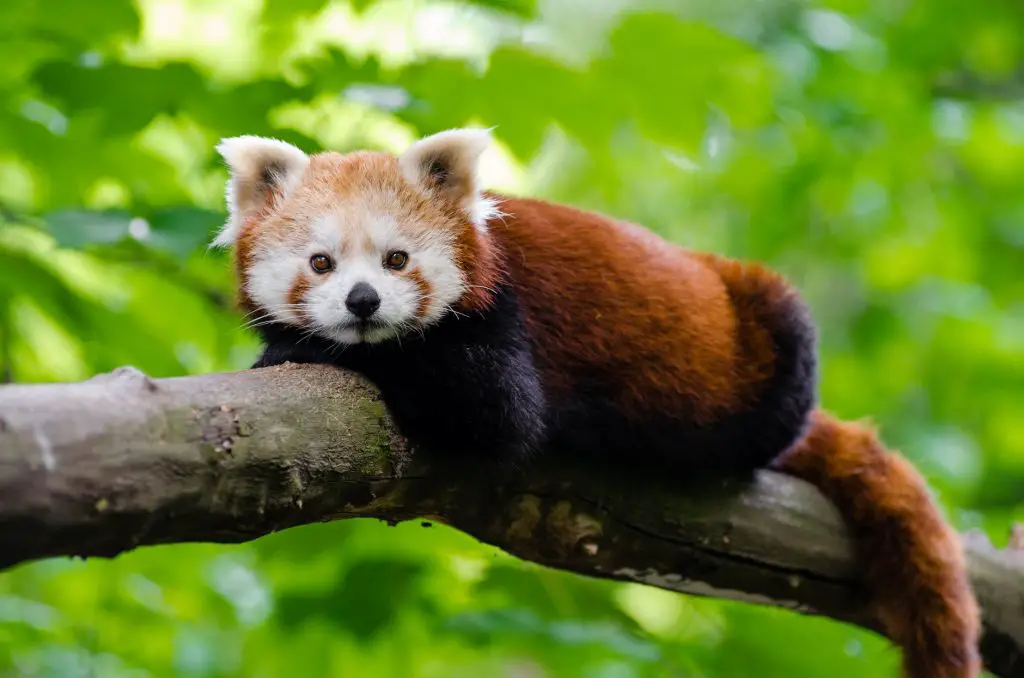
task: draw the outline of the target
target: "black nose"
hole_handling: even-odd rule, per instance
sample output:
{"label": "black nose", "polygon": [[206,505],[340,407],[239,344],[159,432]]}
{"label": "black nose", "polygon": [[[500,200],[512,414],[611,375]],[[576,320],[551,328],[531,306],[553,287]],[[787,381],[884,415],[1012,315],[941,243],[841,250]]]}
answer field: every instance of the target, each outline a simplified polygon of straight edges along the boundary
{"label": "black nose", "polygon": [[376,291],[372,286],[365,282],[359,282],[352,287],[346,299],[346,306],[349,311],[359,318],[365,320],[372,316],[380,306],[380,298]]}

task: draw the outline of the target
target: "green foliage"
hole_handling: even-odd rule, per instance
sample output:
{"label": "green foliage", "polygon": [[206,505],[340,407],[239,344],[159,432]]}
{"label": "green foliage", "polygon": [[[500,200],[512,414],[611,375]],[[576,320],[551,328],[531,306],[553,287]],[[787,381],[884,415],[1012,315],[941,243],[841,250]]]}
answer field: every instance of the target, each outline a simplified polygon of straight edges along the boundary
{"label": "green foliage", "polygon": [[[258,350],[233,308],[229,262],[204,246],[221,220],[224,171],[211,150],[219,137],[247,133],[274,135],[307,149],[400,148],[418,135],[469,123],[495,126],[500,146],[483,173],[491,186],[570,202],[641,222],[686,245],[766,260],[789,274],[807,294],[822,325],[823,401],[844,417],[871,416],[927,476],[958,527],[984,527],[1001,543],[1011,519],[1024,515],[1024,416],[1024,208],[1019,179],[1024,169],[1023,11],[1015,3],[846,0],[693,3],[496,0],[457,4],[430,1],[118,0],[89,4],[66,0],[16,0],[0,6],[0,377],[21,381],[69,380],[130,363],[157,376],[245,368]],[[448,529],[407,524],[394,528],[368,521],[309,526],[238,546],[185,545],[145,549],[110,561],[47,560],[0,576],[0,676],[423,676],[895,676],[896,653],[875,636],[832,622],[580,577],[525,565]]]}

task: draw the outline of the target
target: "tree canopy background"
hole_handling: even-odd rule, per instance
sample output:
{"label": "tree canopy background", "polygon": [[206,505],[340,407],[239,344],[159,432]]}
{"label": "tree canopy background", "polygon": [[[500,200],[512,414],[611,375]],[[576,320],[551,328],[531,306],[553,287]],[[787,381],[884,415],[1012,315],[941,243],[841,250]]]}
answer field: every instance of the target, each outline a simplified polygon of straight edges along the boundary
{"label": "tree canopy background", "polygon": [[[220,137],[254,133],[282,138],[308,150],[399,149],[421,135],[468,124],[496,125],[497,144],[485,161],[484,180],[492,188],[560,200],[639,221],[682,244],[771,262],[803,288],[822,327],[822,400],[842,417],[868,417],[925,473],[958,528],[985,528],[1000,545],[1013,518],[1024,518],[1024,310],[1024,4],[946,0],[718,0],[478,0],[474,3],[298,0],[9,0],[0,7],[0,361],[5,381],[77,380],[128,363],[156,376],[247,368],[258,348],[233,306],[227,259],[205,245],[223,218],[224,167],[212,150]],[[109,561],[51,560],[0,574],[0,676],[69,678],[345,676],[417,678],[459,676],[628,678],[646,676],[874,677],[895,674],[899,655],[876,636],[833,622],[528,567],[447,528],[348,521],[294,529],[240,546],[185,545],[143,549]]]}

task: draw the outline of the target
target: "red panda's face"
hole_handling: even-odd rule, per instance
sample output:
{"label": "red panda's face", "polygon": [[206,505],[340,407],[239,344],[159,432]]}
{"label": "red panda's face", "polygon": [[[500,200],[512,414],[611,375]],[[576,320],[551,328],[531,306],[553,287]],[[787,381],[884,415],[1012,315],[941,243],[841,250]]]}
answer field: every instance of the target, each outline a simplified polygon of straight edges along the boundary
{"label": "red panda's face", "polygon": [[459,239],[473,236],[470,220],[416,192],[402,176],[396,159],[384,154],[344,156],[332,154],[313,157],[298,184],[265,219],[247,224],[239,239],[247,259],[245,291],[254,304],[278,320],[310,329],[337,343],[377,342],[436,322],[466,290],[466,278],[456,254]]}
{"label": "red panda's face", "polygon": [[[483,224],[493,206],[481,198],[467,169],[474,170],[481,143],[478,132],[447,132],[422,141],[398,158],[384,153],[322,154],[307,156],[296,148],[268,140],[229,140],[220,148],[234,171],[228,194],[233,214],[217,242],[235,243],[243,296],[252,310],[263,316],[257,322],[275,321],[296,326],[340,344],[375,343],[426,327],[448,314],[471,287],[469,269],[475,240],[483,237]],[[255,155],[258,159],[247,174],[239,169]],[[247,143],[243,149],[231,145]]]}

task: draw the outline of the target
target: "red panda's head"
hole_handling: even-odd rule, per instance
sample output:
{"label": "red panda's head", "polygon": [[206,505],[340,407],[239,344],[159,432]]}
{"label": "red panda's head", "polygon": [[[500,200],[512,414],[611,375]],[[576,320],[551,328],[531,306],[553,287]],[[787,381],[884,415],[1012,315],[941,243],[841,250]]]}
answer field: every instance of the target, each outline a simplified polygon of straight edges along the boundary
{"label": "red panda's head", "polygon": [[227,188],[229,218],[213,245],[234,246],[243,305],[263,322],[274,321],[302,328],[339,343],[378,342],[431,325],[451,311],[484,307],[498,275],[496,257],[486,233],[487,221],[497,213],[495,202],[480,193],[476,177],[478,160],[490,141],[487,130],[450,130],[419,140],[401,155],[362,151],[344,155],[328,152],[311,155],[281,141],[249,136],[226,139],[217,147],[232,173]]}

